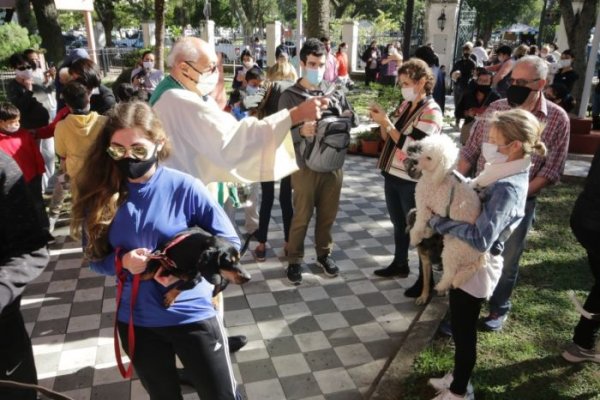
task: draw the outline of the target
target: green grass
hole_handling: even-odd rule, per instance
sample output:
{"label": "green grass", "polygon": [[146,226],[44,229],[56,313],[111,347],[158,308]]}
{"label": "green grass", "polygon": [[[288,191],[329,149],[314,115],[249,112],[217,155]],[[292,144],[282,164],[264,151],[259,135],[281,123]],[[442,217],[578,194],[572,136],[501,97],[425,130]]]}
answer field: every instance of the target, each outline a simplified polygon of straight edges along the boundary
{"label": "green grass", "polygon": [[[573,329],[579,318],[565,294],[567,290],[574,289],[582,302],[591,286],[592,279],[583,250],[578,244],[569,229],[569,218],[575,198],[581,190],[581,184],[565,183],[546,189],[538,201],[535,225],[528,237],[527,248],[521,260],[520,278],[512,298],[513,308],[506,326],[501,333],[490,333],[480,332],[478,339],[478,358],[473,377],[477,400],[502,399],[536,400],[573,399],[600,399],[600,368],[597,364],[573,365],[563,360],[560,354],[565,344],[571,340]],[[407,400],[432,398],[435,393],[427,384],[427,378],[434,376],[440,376],[453,368],[453,344],[451,339],[437,338],[417,358],[412,372],[405,382],[406,392],[397,398]]]}

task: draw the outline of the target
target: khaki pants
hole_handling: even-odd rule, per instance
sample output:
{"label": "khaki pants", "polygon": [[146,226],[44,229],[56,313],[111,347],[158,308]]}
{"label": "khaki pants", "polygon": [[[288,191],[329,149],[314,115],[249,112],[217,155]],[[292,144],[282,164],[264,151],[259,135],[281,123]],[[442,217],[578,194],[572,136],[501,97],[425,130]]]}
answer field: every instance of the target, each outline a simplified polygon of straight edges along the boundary
{"label": "khaki pants", "polygon": [[304,254],[304,241],[309,223],[316,207],[315,242],[317,257],[329,255],[332,249],[333,241],[331,234],[331,228],[335,220],[338,210],[344,170],[340,169],[332,172],[322,173],[313,171],[307,168],[303,168],[291,175],[291,180],[293,192],[293,206],[294,212],[290,229],[288,247],[288,263],[298,263],[302,261]]}

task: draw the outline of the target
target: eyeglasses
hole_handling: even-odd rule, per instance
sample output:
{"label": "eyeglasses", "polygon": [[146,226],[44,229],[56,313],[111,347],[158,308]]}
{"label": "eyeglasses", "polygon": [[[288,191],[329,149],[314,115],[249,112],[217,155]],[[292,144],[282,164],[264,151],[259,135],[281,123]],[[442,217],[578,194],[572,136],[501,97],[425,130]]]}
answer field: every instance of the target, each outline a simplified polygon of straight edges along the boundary
{"label": "eyeglasses", "polygon": [[217,65],[215,64],[211,65],[207,70],[203,72],[199,70],[193,65],[191,61],[185,61],[185,63],[189,66],[196,72],[200,75],[208,74],[212,74],[216,71],[217,67]]}
{"label": "eyeglasses", "polygon": [[534,83],[540,80],[541,80],[541,78],[531,79],[530,80],[524,79],[511,79],[513,78],[509,79],[509,82],[511,86],[526,86],[529,84]]}
{"label": "eyeglasses", "polygon": [[20,66],[16,68],[16,69],[20,71],[23,71],[28,70],[33,68],[29,65],[25,65],[27,66]]}
{"label": "eyeglasses", "polygon": [[[111,144],[106,150],[111,158],[117,161],[123,159],[127,155],[128,151],[134,159],[140,160],[144,160],[148,159],[151,150],[143,145],[134,145],[130,147],[127,147],[116,144]],[[151,153],[155,153],[158,146],[158,143],[156,143]]]}

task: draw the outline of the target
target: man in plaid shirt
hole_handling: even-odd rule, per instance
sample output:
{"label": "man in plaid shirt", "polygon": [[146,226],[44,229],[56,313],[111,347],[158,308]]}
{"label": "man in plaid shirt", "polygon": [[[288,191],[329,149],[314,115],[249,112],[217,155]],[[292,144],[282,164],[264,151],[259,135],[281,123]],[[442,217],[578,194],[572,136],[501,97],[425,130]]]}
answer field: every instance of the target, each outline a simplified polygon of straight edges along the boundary
{"label": "man in plaid shirt", "polygon": [[488,142],[489,132],[488,119],[493,112],[507,110],[513,107],[519,107],[532,113],[545,125],[541,138],[548,150],[546,157],[532,155],[528,196],[523,220],[505,243],[503,252],[504,264],[501,278],[490,300],[490,313],[484,320],[485,330],[496,331],[501,330],[510,309],[510,297],[516,284],[519,266],[519,261],[524,249],[526,236],[532,225],[535,215],[536,197],[543,188],[558,181],[564,169],[568,147],[570,126],[568,116],[562,108],[545,99],[542,91],[545,86],[548,69],[544,60],[536,56],[526,56],[517,61],[513,69],[506,100],[502,99],[492,103],[483,115],[476,121],[466,144],[461,150],[458,170],[465,175],[474,168],[475,176],[482,171],[485,161],[481,151],[482,143]]}

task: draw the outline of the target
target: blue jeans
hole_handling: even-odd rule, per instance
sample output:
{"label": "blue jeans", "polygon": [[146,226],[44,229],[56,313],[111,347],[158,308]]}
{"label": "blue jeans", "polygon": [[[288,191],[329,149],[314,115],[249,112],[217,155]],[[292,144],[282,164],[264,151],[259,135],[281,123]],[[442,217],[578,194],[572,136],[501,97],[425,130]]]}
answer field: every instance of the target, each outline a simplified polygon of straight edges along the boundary
{"label": "blue jeans", "polygon": [[490,313],[495,313],[501,316],[506,314],[511,309],[510,299],[513,290],[516,285],[519,267],[519,261],[525,246],[527,234],[533,223],[535,216],[536,199],[532,198],[527,200],[525,208],[525,215],[520,223],[505,243],[502,255],[504,259],[504,263],[502,273],[499,281],[489,302]]}
{"label": "blue jeans", "polygon": [[398,265],[408,264],[409,235],[406,231],[406,214],[413,208],[415,208],[415,189],[416,183],[399,178],[386,174],[384,184],[385,197],[387,207],[394,230],[395,250],[393,264]]}

